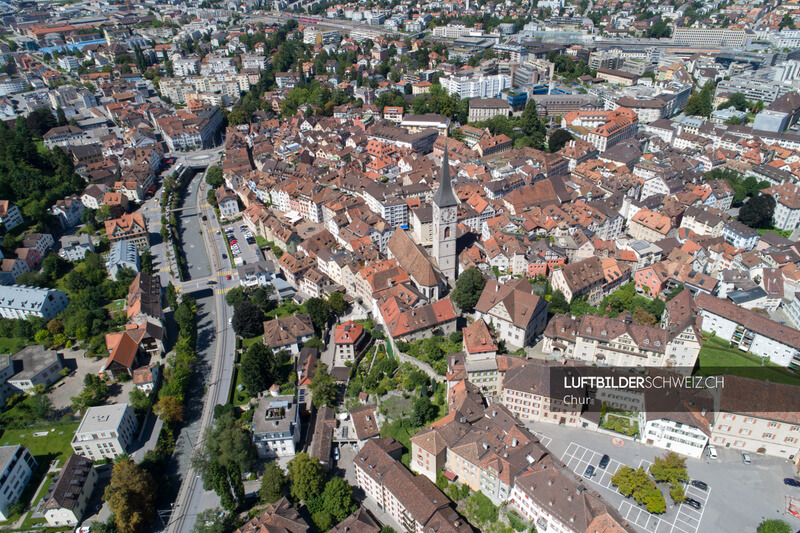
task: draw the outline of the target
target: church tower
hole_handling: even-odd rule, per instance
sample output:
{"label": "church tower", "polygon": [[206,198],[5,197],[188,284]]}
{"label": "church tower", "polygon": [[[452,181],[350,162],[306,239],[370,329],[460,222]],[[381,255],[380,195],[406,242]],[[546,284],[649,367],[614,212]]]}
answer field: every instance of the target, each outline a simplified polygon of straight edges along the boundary
{"label": "church tower", "polygon": [[445,145],[440,182],[439,186],[433,198],[432,214],[433,218],[433,256],[437,261],[439,269],[445,276],[450,284],[454,285],[456,277],[457,262],[456,251],[456,222],[458,201],[453,191],[450,176],[447,148],[445,139]]}

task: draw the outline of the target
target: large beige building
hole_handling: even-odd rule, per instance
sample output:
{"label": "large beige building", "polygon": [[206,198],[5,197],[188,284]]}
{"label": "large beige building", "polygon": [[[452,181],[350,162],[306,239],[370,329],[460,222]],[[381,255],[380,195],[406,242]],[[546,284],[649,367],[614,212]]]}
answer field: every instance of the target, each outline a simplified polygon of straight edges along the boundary
{"label": "large beige building", "polygon": [[555,354],[567,359],[580,361],[587,364],[605,366],[674,368],[676,372],[687,373],[693,369],[701,347],[701,337],[696,325],[697,320],[693,310],[691,291],[687,289],[668,302],[662,321],[663,328],[637,324],[631,320],[627,313],[614,319],[590,315],[577,318],[557,314],[550,322],[544,333],[543,352]]}
{"label": "large beige building", "polygon": [[791,460],[796,464],[800,463],[800,400],[800,390],[795,386],[778,383],[772,383],[737,376],[725,375],[720,395],[718,412],[712,431],[710,443],[717,447],[723,447],[780,457]]}

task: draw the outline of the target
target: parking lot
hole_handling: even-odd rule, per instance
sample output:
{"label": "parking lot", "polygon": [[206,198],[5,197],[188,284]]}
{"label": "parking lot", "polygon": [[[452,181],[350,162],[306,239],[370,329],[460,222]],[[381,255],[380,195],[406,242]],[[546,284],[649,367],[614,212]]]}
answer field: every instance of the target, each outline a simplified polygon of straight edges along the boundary
{"label": "parking lot", "polygon": [[[623,518],[641,530],[650,533],[697,533],[712,489],[705,491],[688,484],[684,486],[686,497],[696,499],[701,505],[699,511],[686,504],[669,506],[671,499],[665,495],[668,504],[667,511],[661,515],[655,515],[648,512],[631,499],[623,497],[611,483],[611,478],[624,463],[611,458],[605,469],[601,469],[598,465],[603,454],[592,450],[573,442],[569,445],[562,458],[563,462],[578,475],[614,494],[615,498],[611,499],[607,493],[602,494],[612,502],[621,499],[619,510]],[[627,465],[633,467],[649,468],[652,462],[641,458],[638,465]],[[595,466],[595,473],[590,479],[585,476],[586,468],[591,465]]]}
{"label": "parking lot", "polygon": [[260,249],[256,243],[254,236],[240,220],[233,223],[225,225],[223,229],[230,245],[234,261],[237,257],[241,258],[242,264],[251,264],[259,262],[263,260],[263,256]]}

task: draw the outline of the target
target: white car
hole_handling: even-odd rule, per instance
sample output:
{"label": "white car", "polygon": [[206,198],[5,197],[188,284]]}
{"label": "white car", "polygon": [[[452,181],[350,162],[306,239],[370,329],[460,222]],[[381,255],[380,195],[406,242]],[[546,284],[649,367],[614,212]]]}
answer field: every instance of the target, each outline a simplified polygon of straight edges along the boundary
{"label": "white car", "polygon": [[718,457],[716,449],[713,445],[708,445],[707,449],[709,457],[716,460]]}

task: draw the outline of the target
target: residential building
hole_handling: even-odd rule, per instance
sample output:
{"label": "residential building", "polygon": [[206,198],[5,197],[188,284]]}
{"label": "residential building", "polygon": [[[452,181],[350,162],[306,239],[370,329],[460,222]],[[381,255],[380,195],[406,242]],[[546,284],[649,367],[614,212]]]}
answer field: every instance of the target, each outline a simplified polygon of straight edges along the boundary
{"label": "residential building", "polygon": [[721,235],[725,241],[733,246],[746,250],[752,250],[756,245],[760,237],[758,231],[745,225],[737,220],[731,218],[725,225],[722,230]]}
{"label": "residential building", "polygon": [[17,502],[33,474],[38,467],[38,463],[27,448],[18,445],[0,446],[0,520],[7,520],[10,516],[8,510],[11,505]]}
{"label": "residential building", "polygon": [[131,214],[126,214],[119,218],[111,220],[105,221],[105,227],[106,235],[112,244],[123,240],[132,242],[140,252],[149,249],[149,237],[146,220],[142,214],[138,212]]}
{"label": "residential building", "polygon": [[560,290],[564,295],[567,301],[571,302],[574,297],[585,297],[590,305],[598,305],[603,296],[603,286],[606,280],[600,259],[596,255],[582,261],[568,264],[557,270],[553,271],[550,281],[554,290]]}
{"label": "residential building", "polygon": [[673,227],[671,218],[667,216],[648,209],[640,209],[631,219],[629,225],[628,233],[635,239],[653,243],[674,236],[677,232],[677,228]]}
{"label": "residential building", "polygon": [[61,378],[59,371],[64,367],[62,355],[54,350],[49,350],[40,345],[32,345],[22,349],[11,357],[11,363],[14,369],[14,375],[5,381],[15,392],[32,392],[37,385],[48,387]]}
{"label": "residential building", "polygon": [[84,206],[81,200],[78,196],[73,195],[56,202],[54,206],[50,209],[50,213],[57,218],[63,229],[67,229],[71,228],[78,224],[81,220],[81,216],[84,210]]}
{"label": "residential building", "polygon": [[391,296],[380,306],[380,317],[385,325],[389,336],[395,341],[400,340],[410,342],[428,337],[434,334],[448,335],[456,331],[457,317],[450,298],[444,299],[415,308],[408,309],[402,306],[397,297]]}
{"label": "residential building", "polygon": [[111,279],[116,279],[120,269],[129,269],[139,274],[140,269],[140,258],[137,246],[132,240],[119,240],[111,245],[109,253],[106,262],[106,268]]}
{"label": "residential building", "polygon": [[66,308],[69,302],[66,293],[57,290],[14,285],[9,286],[0,286],[0,317],[12,319],[24,319],[30,316],[37,316],[50,320]]}
{"label": "residential building", "polygon": [[69,261],[79,261],[84,259],[87,252],[94,252],[94,247],[91,238],[88,234],[83,233],[78,235],[69,235],[61,237],[60,242],[59,256]]}
{"label": "residential building", "polygon": [[44,502],[43,508],[45,518],[50,527],[76,526],[80,524],[97,481],[97,474],[93,466],[93,461],[76,454],[69,457],[58,475],[54,478]]}
{"label": "residential building", "polygon": [[0,200],[0,223],[2,223],[7,231],[23,223],[23,219],[18,207],[7,200]]}
{"label": "residential building", "polygon": [[623,519],[622,515],[612,506],[605,502],[593,488],[589,488],[581,478],[577,476],[553,456],[546,454],[517,479],[509,499],[510,506],[519,511],[524,518],[533,523],[538,531],[544,531],[562,533],[590,533],[602,531],[625,533],[635,533],[637,530]]}
{"label": "residential building", "polygon": [[295,456],[296,448],[300,441],[300,434],[301,430],[298,406],[293,396],[260,396],[253,416],[252,427],[252,439],[260,459]]}
{"label": "residential building", "polygon": [[547,302],[534,293],[528,279],[522,278],[503,285],[494,280],[488,280],[481,295],[475,307],[476,315],[487,324],[492,326],[496,332],[498,339],[504,341],[507,347],[516,349],[529,345],[534,338],[545,330],[547,318]]}
{"label": "residential building", "polygon": [[698,293],[695,298],[695,303],[703,320],[702,326],[704,330],[714,333],[720,338],[733,344],[741,350],[765,358],[778,365],[800,370],[800,332],[793,328],[772,320],[752,310],[742,308],[734,303],[703,293]]}
{"label": "residential building", "polygon": [[358,453],[353,462],[356,474],[357,484],[376,505],[409,531],[413,532],[432,531],[447,531],[453,533],[469,533],[473,531],[469,524],[452,508],[452,502],[425,476],[415,476],[404,467],[399,459],[403,449],[401,444],[392,439],[376,438],[368,441]]}
{"label": "residential building", "polygon": [[72,447],[75,453],[93,461],[101,460],[105,458],[113,459],[118,455],[126,452],[128,446],[134,437],[137,427],[137,419],[131,406],[127,403],[92,407],[87,408],[82,420],[71,441]]}
{"label": "residential building", "polygon": [[273,504],[269,504],[266,508],[235,531],[235,533],[262,533],[266,532],[295,533],[300,533],[312,530],[310,526],[286,497],[282,497],[279,501]]}
{"label": "residential building", "polygon": [[226,219],[233,218],[240,213],[237,196],[234,191],[223,185],[215,191],[215,195],[221,218]]}
{"label": "residential building", "polygon": [[574,319],[564,315],[556,315],[549,323],[544,333],[543,352],[568,360],[576,360],[588,364],[600,366],[673,368],[675,372],[684,374],[692,372],[701,347],[701,335],[697,327],[697,318],[693,311],[691,291],[686,290],[668,302],[662,327],[636,324],[628,313],[613,318],[585,315]]}
{"label": "residential building", "polygon": [[[521,420],[556,424],[572,427],[587,427],[585,421],[581,417],[583,405],[578,402],[566,401],[566,394],[559,395],[555,386],[551,390],[551,372],[553,365],[547,362],[531,362],[508,370],[504,376],[501,403],[515,416]],[[577,393],[571,397],[578,398]]]}
{"label": "residential building", "polygon": [[269,260],[246,264],[237,268],[240,285],[247,288],[253,288],[263,286],[273,282],[279,271],[276,265]]}
{"label": "residential building", "polygon": [[495,98],[499,96],[503,90],[511,88],[512,81],[510,76],[503,74],[497,74],[486,76],[482,75],[477,77],[461,76],[455,75],[441,78],[440,83],[445,90],[450,94],[458,94],[461,99],[470,98]]}
{"label": "residential building", "polygon": [[354,364],[355,359],[366,340],[366,337],[363,326],[351,320],[341,324],[337,324],[334,329],[334,367],[341,367],[346,366],[346,363]]}
{"label": "residential building", "polygon": [[773,225],[780,230],[787,230],[791,231],[800,227],[800,186],[794,183],[783,183],[779,185],[770,187],[761,191],[764,194],[770,195],[774,198],[776,203],[773,215]]}
{"label": "residential building", "polygon": [[285,349],[294,354],[298,354],[303,343],[311,339],[314,334],[314,327],[308,314],[298,314],[277,318],[264,322],[264,343],[268,346],[275,352]]}
{"label": "residential building", "polygon": [[133,371],[133,382],[135,387],[146,394],[149,394],[157,389],[161,366],[158,363],[140,367]]}

